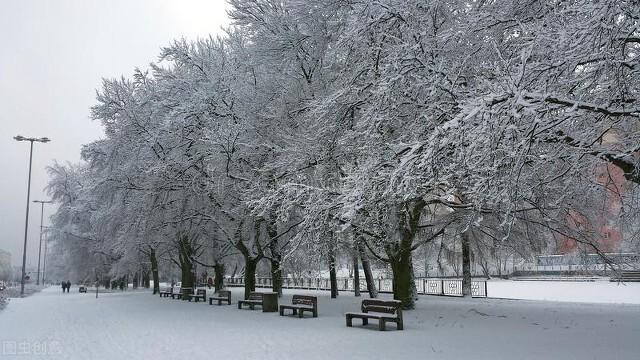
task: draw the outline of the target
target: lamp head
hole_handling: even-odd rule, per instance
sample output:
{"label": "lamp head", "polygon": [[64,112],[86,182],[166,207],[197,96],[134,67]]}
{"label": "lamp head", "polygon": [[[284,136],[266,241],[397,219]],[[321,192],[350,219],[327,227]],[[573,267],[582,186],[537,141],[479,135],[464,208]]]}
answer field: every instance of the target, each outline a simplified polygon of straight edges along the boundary
{"label": "lamp head", "polygon": [[47,137],[43,137],[37,140],[44,143],[46,143],[52,141]]}
{"label": "lamp head", "polygon": [[25,137],[21,136],[22,135],[18,135],[13,138],[17,141],[21,141],[25,140]]}

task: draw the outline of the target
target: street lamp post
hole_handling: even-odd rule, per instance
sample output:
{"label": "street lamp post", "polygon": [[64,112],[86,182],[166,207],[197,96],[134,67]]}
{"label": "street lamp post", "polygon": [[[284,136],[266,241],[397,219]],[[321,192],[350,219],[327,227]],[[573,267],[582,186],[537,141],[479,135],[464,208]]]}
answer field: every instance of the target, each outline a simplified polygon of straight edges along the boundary
{"label": "street lamp post", "polygon": [[44,285],[46,280],[46,276],[45,278],[46,272],[46,267],[47,251],[48,237],[45,237],[45,243],[44,250],[43,263],[42,280],[42,284]]}
{"label": "street lamp post", "polygon": [[14,137],[15,141],[30,141],[30,155],[28,177],[27,204],[26,208],[25,227],[24,237],[23,256],[22,268],[21,285],[21,291],[20,293],[21,297],[24,296],[24,287],[26,267],[27,235],[28,237],[28,226],[30,202],[30,193],[31,171],[32,164],[33,144],[35,142],[40,142],[45,143],[50,141],[50,139],[46,137],[38,138],[28,138],[19,135]]}
{"label": "street lamp post", "polygon": [[[37,283],[37,285],[40,285],[40,271],[41,255],[42,245],[43,223],[43,218],[44,204],[52,203],[52,201],[33,200],[35,201],[32,202],[36,203],[40,203],[41,205],[41,217],[39,246],[38,259]],[[43,279],[43,283],[44,285],[44,281]]]}

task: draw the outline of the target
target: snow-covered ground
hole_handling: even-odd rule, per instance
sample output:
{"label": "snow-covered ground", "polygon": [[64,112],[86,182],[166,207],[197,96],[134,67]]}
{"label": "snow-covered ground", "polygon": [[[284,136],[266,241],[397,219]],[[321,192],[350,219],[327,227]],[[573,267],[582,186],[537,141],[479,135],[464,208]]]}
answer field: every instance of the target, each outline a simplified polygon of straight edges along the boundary
{"label": "snow-covered ground", "polygon": [[[233,289],[234,306],[218,306],[160,298],[145,291],[132,291],[101,294],[97,300],[93,293],[81,294],[73,287],[70,294],[62,294],[58,288],[50,288],[28,298],[12,300],[9,306],[0,313],[0,359],[46,358],[51,359],[387,359],[629,359],[637,360],[640,352],[640,305],[630,305],[567,303],[522,300],[472,299],[421,296],[416,310],[405,312],[405,331],[378,332],[375,326],[346,328],[343,313],[358,310],[360,300],[349,293],[342,293],[337,300],[330,300],[327,292],[313,293],[319,297],[319,318],[298,319],[260,311],[238,310],[234,302],[241,296],[241,289]],[[281,303],[289,302],[292,291],[286,291]]]}
{"label": "snow-covered ground", "polygon": [[492,280],[487,283],[487,292],[490,297],[497,298],[574,302],[626,304],[640,304],[640,283],[629,282],[625,283],[611,282],[607,280],[583,282],[561,281],[522,281],[500,280]]}

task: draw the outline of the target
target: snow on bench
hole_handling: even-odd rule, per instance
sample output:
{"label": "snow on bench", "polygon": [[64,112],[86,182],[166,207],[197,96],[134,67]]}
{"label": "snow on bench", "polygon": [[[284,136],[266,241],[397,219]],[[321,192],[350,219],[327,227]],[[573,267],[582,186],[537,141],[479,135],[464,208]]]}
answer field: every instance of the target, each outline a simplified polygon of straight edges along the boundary
{"label": "snow on bench", "polygon": [[298,315],[299,319],[303,317],[303,311],[311,312],[314,318],[318,316],[317,305],[317,297],[313,296],[297,295],[293,295],[292,301],[292,305],[280,305],[279,310],[280,316],[284,316],[284,309],[290,309],[293,311],[293,315]]}
{"label": "snow on bench", "polygon": [[204,289],[197,289],[196,292],[196,294],[190,294],[188,298],[188,299],[190,303],[192,299],[195,299],[195,302],[198,302],[200,298],[204,303],[206,300],[206,290]]}
{"label": "snow on bench", "polygon": [[361,313],[351,312],[346,313],[346,327],[352,327],[352,318],[361,318],[363,325],[367,325],[369,319],[374,319],[378,320],[379,330],[381,331],[385,330],[386,322],[396,322],[398,330],[403,330],[403,320],[402,315],[401,302],[396,300],[363,299],[361,306]]}
{"label": "snow on bench", "polygon": [[218,305],[221,305],[223,301],[228,303],[228,305],[231,305],[231,291],[227,290],[222,290],[218,291],[217,296],[215,296],[209,297],[209,305],[213,305],[213,301],[217,300],[218,301]]}
{"label": "snow on bench", "polygon": [[243,304],[244,305],[248,305],[252,311],[255,307],[257,305],[263,306],[263,294],[258,292],[251,292],[248,299],[238,301],[238,309],[242,309]]}
{"label": "snow on bench", "polygon": [[173,287],[167,289],[165,289],[159,292],[160,297],[168,297],[172,296],[173,292]]}

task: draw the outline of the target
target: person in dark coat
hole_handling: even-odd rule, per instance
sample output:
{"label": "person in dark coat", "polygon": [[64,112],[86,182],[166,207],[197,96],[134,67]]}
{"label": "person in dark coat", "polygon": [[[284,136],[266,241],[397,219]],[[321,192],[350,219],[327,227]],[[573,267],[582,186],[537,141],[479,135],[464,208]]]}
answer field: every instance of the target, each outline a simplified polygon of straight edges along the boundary
{"label": "person in dark coat", "polygon": [[66,288],[68,294],[71,286],[71,282],[69,281],[66,282]]}
{"label": "person in dark coat", "polygon": [[65,292],[66,288],[66,282],[63,281],[61,284],[63,293]]}

